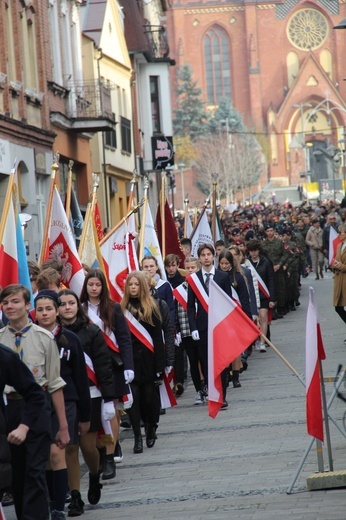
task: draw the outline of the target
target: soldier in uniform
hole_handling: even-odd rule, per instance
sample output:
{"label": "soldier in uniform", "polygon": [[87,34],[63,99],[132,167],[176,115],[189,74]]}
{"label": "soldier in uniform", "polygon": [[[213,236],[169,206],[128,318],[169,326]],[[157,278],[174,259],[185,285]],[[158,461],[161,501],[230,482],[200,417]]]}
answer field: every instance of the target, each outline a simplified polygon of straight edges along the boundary
{"label": "soldier in uniform", "polygon": [[286,275],[287,263],[289,255],[280,239],[275,237],[275,231],[272,224],[267,224],[265,231],[266,239],[260,244],[264,255],[272,262],[275,275],[275,281],[277,292],[277,312],[273,314],[273,319],[278,318],[282,318],[285,312],[286,300]]}
{"label": "soldier in uniform", "polygon": [[301,249],[298,244],[294,239],[291,228],[287,226],[282,229],[282,238],[284,247],[289,256],[287,262],[287,279],[286,283],[287,295],[287,302],[290,311],[296,311],[296,304],[300,305],[299,300],[300,293],[299,288],[299,272],[302,253]]}

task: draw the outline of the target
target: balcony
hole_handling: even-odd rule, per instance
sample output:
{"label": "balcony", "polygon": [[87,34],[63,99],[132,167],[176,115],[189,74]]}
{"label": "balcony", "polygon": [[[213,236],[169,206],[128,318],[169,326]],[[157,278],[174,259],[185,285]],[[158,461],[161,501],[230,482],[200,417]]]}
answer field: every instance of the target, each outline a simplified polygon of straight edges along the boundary
{"label": "balcony", "polygon": [[144,27],[144,32],[148,39],[150,46],[151,55],[153,60],[168,60],[169,52],[169,48],[166,35],[166,30],[163,26],[159,25],[152,25],[146,24]]}
{"label": "balcony", "polygon": [[55,112],[51,113],[51,121],[58,126],[79,132],[85,132],[92,133],[102,131],[110,131],[115,130],[115,119],[111,104],[111,92],[115,87],[114,83],[95,80],[86,80],[73,82],[69,81],[65,88],[68,93],[66,97],[66,113],[63,114]]}

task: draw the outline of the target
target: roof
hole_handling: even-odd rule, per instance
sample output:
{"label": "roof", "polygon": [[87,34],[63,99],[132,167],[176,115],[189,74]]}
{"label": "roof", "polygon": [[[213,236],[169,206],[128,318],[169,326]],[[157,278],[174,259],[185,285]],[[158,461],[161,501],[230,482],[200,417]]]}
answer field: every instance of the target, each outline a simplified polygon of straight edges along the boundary
{"label": "roof", "polygon": [[129,53],[131,54],[135,53],[143,53],[150,57],[151,50],[149,42],[144,32],[145,19],[140,11],[136,0],[120,0],[121,5],[123,6],[123,10],[125,17],[124,23],[125,25],[125,37]]}
{"label": "roof", "polygon": [[105,14],[107,6],[107,0],[88,0],[84,17],[83,24],[83,34],[88,37],[95,42],[96,49],[100,47],[100,43]]}

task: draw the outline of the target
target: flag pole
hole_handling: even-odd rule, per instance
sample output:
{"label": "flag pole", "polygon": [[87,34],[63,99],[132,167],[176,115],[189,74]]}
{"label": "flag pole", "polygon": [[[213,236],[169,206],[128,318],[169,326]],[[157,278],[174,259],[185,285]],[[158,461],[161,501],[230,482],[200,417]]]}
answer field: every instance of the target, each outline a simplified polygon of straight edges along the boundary
{"label": "flag pole", "polygon": [[[205,201],[204,206],[203,204],[202,210],[197,220],[192,233],[190,237],[191,241],[193,237],[199,224],[210,201],[209,196]],[[195,205],[195,209],[197,209],[196,207]]]}
{"label": "flag pole", "polygon": [[212,187],[213,185],[212,194],[212,236],[214,244],[215,244],[216,236],[216,210],[217,212],[216,204],[216,200],[217,196],[216,191],[218,174],[216,173],[212,173],[211,176],[213,180]]}
{"label": "flag pole", "polygon": [[[325,427],[326,439],[328,456],[329,466],[329,471],[333,471],[333,463],[331,443],[328,412],[327,408],[327,404],[323,374],[323,370],[322,363],[321,359],[318,359],[318,362],[320,374],[320,380],[321,388],[322,402],[323,412]],[[322,450],[322,443],[321,448]]]}
{"label": "flag pole", "polygon": [[4,205],[2,211],[2,215],[0,223],[0,244],[2,243],[5,227],[8,213],[11,201],[12,196],[15,177],[17,158],[15,158],[14,164],[9,176],[8,184],[5,198]]}
{"label": "flag pole", "polygon": [[74,160],[70,160],[69,163],[68,180],[67,184],[66,199],[65,210],[68,222],[69,220],[70,222],[71,206],[71,201],[72,181],[72,169],[74,164]]}
{"label": "flag pole", "polygon": [[148,196],[147,195],[149,186],[149,182],[147,177],[145,177],[143,189],[144,195],[144,203],[142,215],[140,234],[139,240],[140,244],[139,251],[139,258],[138,256],[139,261],[141,261],[143,257],[144,245],[144,238],[145,230],[146,216],[148,200]]}
{"label": "flag pole", "polygon": [[40,254],[39,261],[39,266],[44,262],[49,236],[49,229],[51,217],[53,196],[54,191],[56,174],[59,169],[59,162],[60,156],[57,151],[54,155],[54,161],[51,167],[52,172],[51,175],[51,182],[48,200],[47,206],[46,217]]}
{"label": "flag pole", "polygon": [[164,259],[166,255],[165,238],[165,213],[166,191],[166,178],[164,170],[162,173],[161,184],[160,202],[161,224],[161,240],[162,254],[162,258]]}
{"label": "flag pole", "polygon": [[134,198],[134,188],[137,183],[137,178],[138,174],[136,169],[134,169],[133,172],[132,176],[130,193],[129,198],[127,210],[129,212],[133,206]]}
{"label": "flag pole", "polygon": [[140,202],[129,211],[109,232],[104,236],[100,242],[99,241],[100,246],[121,226],[132,214],[137,212],[139,208],[145,203],[144,197]]}
{"label": "flag pole", "polygon": [[189,217],[188,203],[189,205],[188,193],[184,199],[184,237],[187,237],[187,220]]}
{"label": "flag pole", "polygon": [[270,346],[273,350],[280,358],[292,372],[300,381],[305,387],[305,383],[302,378],[294,368],[288,361],[266,336],[263,334],[261,334],[261,339]]}
{"label": "flag pole", "polygon": [[99,177],[96,173],[92,173],[93,183],[93,190],[92,195],[91,202],[88,203],[82,233],[79,246],[78,253],[80,257],[85,245],[86,236],[90,218],[92,218],[96,202],[97,192],[99,185]]}

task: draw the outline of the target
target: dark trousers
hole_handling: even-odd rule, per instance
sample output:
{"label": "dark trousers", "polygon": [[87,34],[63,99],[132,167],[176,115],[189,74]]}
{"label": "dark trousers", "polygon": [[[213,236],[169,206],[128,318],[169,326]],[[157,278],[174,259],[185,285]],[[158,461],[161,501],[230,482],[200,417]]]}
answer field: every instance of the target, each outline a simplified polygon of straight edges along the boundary
{"label": "dark trousers", "polygon": [[196,391],[197,392],[201,390],[201,380],[199,370],[199,366],[198,366],[200,359],[200,355],[199,342],[194,341],[191,336],[182,338],[182,345],[186,351],[189,360],[191,377]]}
{"label": "dark trousers", "polygon": [[335,310],[343,321],[346,323],[346,312],[343,306],[337,306],[336,305]]}
{"label": "dark trousers", "polygon": [[[25,442],[18,446],[10,443],[13,476],[12,479],[12,489],[14,497],[15,509],[18,520],[47,520],[50,518],[49,507],[49,497],[46,482],[46,465],[49,458],[51,441],[50,422],[50,404],[49,395],[47,397],[46,407],[42,412],[40,417],[32,428],[28,432]],[[8,431],[13,431],[20,423],[25,402],[22,398],[21,400],[9,400],[6,408]]]}

